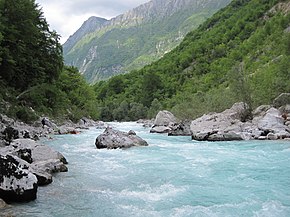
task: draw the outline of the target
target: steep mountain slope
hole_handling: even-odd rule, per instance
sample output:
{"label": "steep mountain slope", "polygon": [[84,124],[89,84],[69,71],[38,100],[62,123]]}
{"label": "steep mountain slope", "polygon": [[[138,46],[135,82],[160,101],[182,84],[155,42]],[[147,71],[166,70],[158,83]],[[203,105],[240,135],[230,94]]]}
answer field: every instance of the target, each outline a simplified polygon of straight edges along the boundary
{"label": "steep mountain slope", "polygon": [[86,21],[85,21],[81,27],[71,36],[68,39],[63,47],[64,49],[64,53],[65,53],[72,49],[75,44],[83,37],[87,34],[91,33],[101,28],[108,20],[107,20],[103,18],[95,17],[91,17]]}
{"label": "steep mountain slope", "polygon": [[95,85],[100,105],[102,106],[101,113],[102,118],[107,120],[132,118],[131,114],[141,114],[133,118],[139,118],[143,115],[151,115],[159,109],[164,108],[170,109],[182,118],[192,118],[210,111],[220,111],[230,106],[237,101],[247,101],[252,108],[259,105],[271,103],[276,96],[283,92],[290,92],[290,1],[276,0],[271,1],[259,0],[234,0],[232,3],[209,19],[196,30],[188,34],[180,45],[157,62],[151,64],[138,71],[115,77],[105,82],[100,82]]}
{"label": "steep mountain slope", "polygon": [[187,32],[195,28],[207,18],[211,16],[214,12],[228,4],[232,0],[223,0],[219,1],[213,0],[153,0],[126,13],[101,24],[101,27],[97,25],[95,32],[87,32],[78,40],[68,40],[64,45],[64,55],[65,63],[71,65],[78,67],[83,74],[86,80],[93,83],[98,80],[106,79],[114,75],[127,72],[133,69],[137,69],[158,59],[181,42]]}

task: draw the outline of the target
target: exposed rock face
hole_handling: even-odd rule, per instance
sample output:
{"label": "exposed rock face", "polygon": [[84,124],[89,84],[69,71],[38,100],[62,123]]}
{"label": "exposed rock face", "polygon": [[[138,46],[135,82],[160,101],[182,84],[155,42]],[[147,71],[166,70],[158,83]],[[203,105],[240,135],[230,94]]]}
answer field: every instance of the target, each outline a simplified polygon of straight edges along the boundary
{"label": "exposed rock face", "polygon": [[102,134],[97,137],[95,144],[98,149],[102,149],[105,148],[110,149],[125,148],[129,148],[133,146],[148,146],[148,143],[144,140],[136,135],[136,133],[131,131],[128,133],[119,131],[108,127]]}
{"label": "exposed rock face", "polygon": [[279,110],[267,105],[259,106],[253,113],[253,120],[242,122],[245,112],[247,112],[247,106],[243,103],[236,103],[231,108],[224,111],[224,112],[205,115],[193,121],[192,122],[190,127],[193,139],[201,141],[229,141],[234,140],[263,139],[272,139],[270,140],[289,138],[290,136],[290,131],[289,127],[285,124],[285,120],[282,116],[282,114]]}
{"label": "exposed rock face", "polygon": [[23,161],[14,156],[8,155],[4,156],[0,154],[0,166],[1,170],[0,179],[0,195],[3,200],[7,202],[24,202],[28,201],[35,200],[37,196],[37,180],[36,176],[29,171],[29,166]]}

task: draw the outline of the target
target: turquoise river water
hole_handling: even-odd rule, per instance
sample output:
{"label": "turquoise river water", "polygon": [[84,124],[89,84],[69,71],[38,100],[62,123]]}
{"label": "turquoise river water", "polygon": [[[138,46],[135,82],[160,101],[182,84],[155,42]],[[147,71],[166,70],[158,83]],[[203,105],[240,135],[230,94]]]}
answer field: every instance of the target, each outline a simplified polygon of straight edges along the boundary
{"label": "turquoise river water", "polygon": [[64,154],[68,161],[69,172],[56,174],[53,183],[45,187],[39,188],[37,200],[29,203],[15,205],[3,211],[2,214],[24,217],[61,217],[65,216],[104,217],[183,217],[187,216],[214,217],[240,216],[251,217],[290,217],[290,141],[250,141],[228,142],[199,142],[193,141],[188,137],[169,137],[165,135],[149,134],[149,130],[136,123],[110,123],[113,127],[125,131],[133,130],[149,143],[149,147],[138,147],[125,150],[97,150],[94,145],[95,139],[103,130],[93,128],[78,135],[69,135],[55,136],[53,140],[44,142]]}

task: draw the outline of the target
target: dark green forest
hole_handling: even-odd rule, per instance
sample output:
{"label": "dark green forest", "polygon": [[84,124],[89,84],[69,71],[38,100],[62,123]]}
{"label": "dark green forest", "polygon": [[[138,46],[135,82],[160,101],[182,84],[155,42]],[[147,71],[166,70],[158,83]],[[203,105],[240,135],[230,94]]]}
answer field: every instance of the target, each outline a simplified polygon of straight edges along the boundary
{"label": "dark green forest", "polygon": [[68,118],[75,121],[84,116],[95,118],[98,116],[96,106],[94,90],[84,80],[76,68],[63,66],[62,46],[59,41],[59,36],[55,31],[51,31],[40,7],[34,0],[0,0],[0,112],[27,122],[35,121],[39,116],[46,115],[63,120]]}
{"label": "dark green forest", "polygon": [[114,77],[110,80],[97,83],[94,87],[97,94],[97,98],[100,109],[100,119],[105,120],[135,120],[139,118],[152,118],[159,109],[169,109],[181,119],[191,119],[208,112],[221,111],[231,106],[234,102],[241,101],[247,102],[252,109],[262,104],[271,104],[272,100],[282,92],[290,92],[290,1],[274,0],[234,0],[230,5],[218,12],[195,30],[189,33],[180,45],[161,59],[137,71]]}

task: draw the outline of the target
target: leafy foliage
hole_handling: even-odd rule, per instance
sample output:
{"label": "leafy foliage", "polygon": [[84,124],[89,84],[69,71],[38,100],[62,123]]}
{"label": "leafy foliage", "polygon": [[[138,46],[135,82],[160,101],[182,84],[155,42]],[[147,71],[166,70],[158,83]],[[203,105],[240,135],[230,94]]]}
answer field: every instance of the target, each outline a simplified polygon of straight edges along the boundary
{"label": "leafy foliage", "polygon": [[19,90],[24,90],[29,87],[48,80],[50,82],[57,78],[62,68],[63,63],[62,58],[62,48],[59,42],[59,37],[56,32],[50,31],[47,23],[42,13],[33,0],[1,0],[1,21],[2,27],[1,32],[2,38],[0,46],[2,51],[1,56],[2,61],[0,65],[1,77],[7,82],[15,88]]}
{"label": "leafy foliage", "polygon": [[49,30],[49,26],[46,21],[41,10],[34,0],[0,0],[0,101],[1,107],[0,112],[6,113],[11,116],[27,122],[35,121],[39,115],[48,115],[60,119],[65,119],[69,118],[75,122],[84,116],[95,118],[99,115],[97,109],[95,92],[85,81],[76,68],[63,66],[62,50],[57,33]]}

